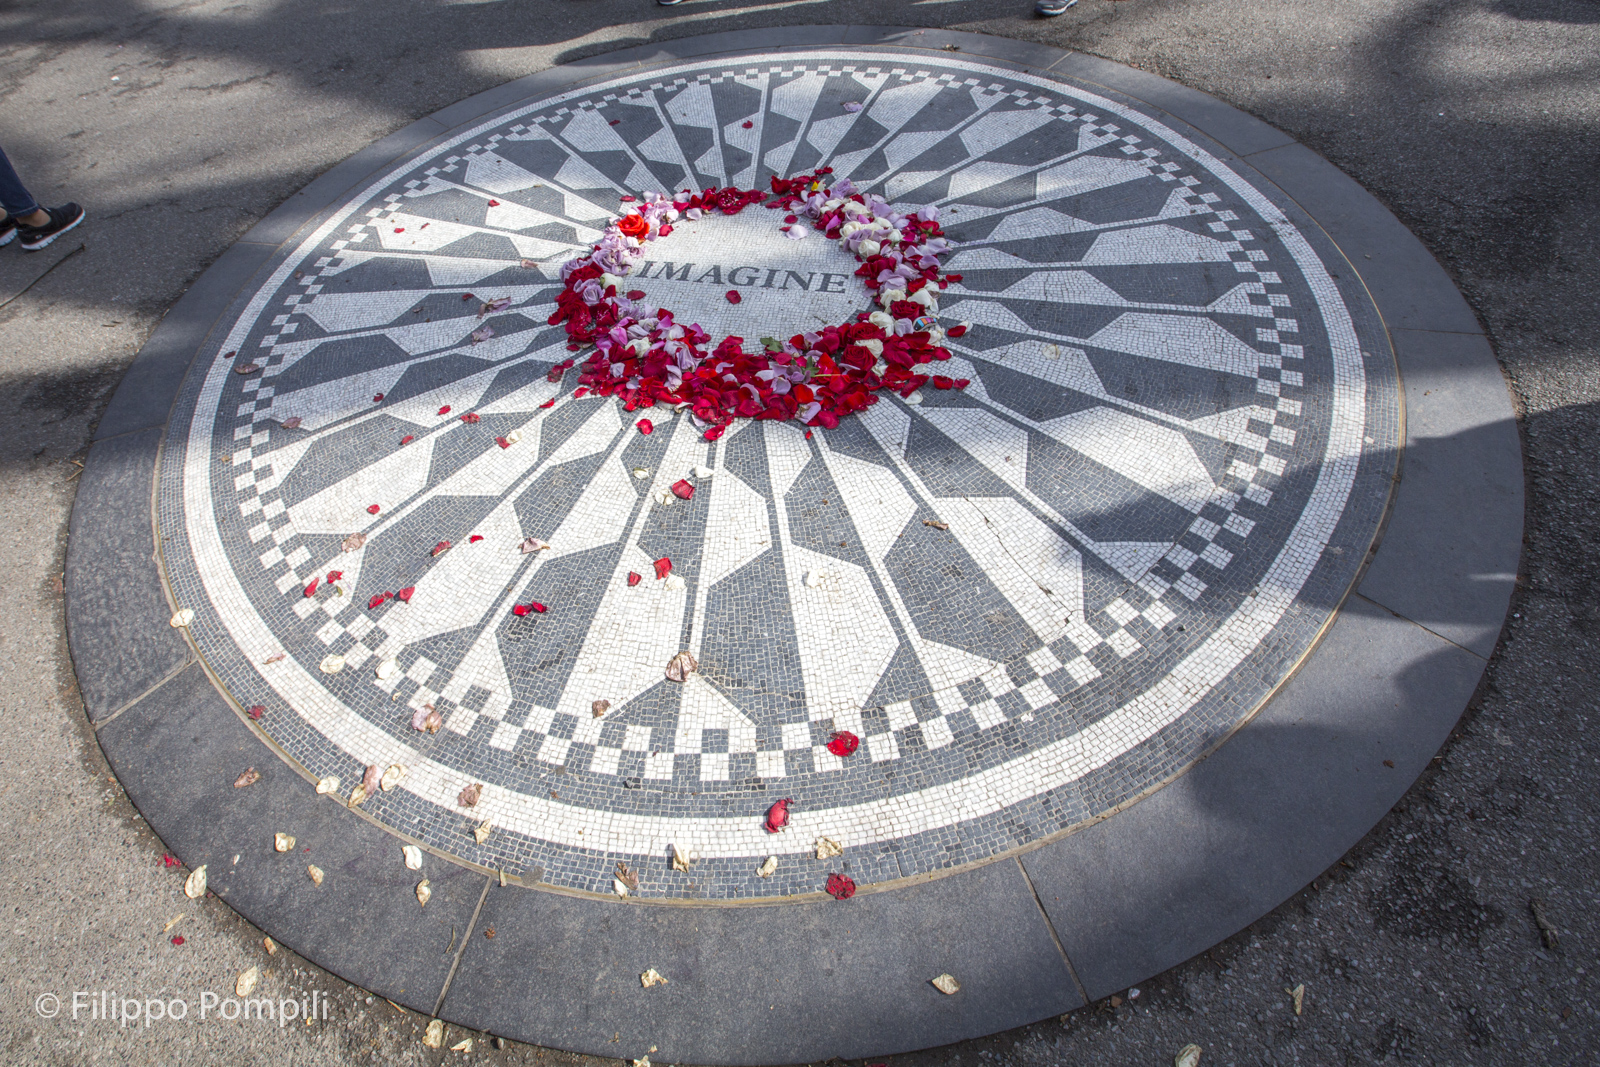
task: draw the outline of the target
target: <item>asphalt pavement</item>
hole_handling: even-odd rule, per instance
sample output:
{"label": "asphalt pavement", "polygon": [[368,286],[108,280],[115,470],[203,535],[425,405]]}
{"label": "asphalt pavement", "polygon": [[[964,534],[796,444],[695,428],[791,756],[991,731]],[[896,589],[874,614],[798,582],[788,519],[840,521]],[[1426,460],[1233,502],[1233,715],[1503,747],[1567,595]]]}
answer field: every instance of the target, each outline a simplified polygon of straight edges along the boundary
{"label": "asphalt pavement", "polygon": [[[1362,844],[1277,911],[1202,957],[1082,1012],[984,1040],[895,1058],[897,1064],[1164,1064],[1191,1041],[1208,1064],[1593,1063],[1600,1059],[1594,972],[1600,965],[1595,828],[1600,809],[1600,746],[1587,738],[1600,668],[1600,556],[1595,547],[1600,405],[1600,4],[1592,0],[1083,0],[1058,20],[1035,20],[1020,0],[1001,11],[979,0],[690,2],[664,9],[643,0],[330,3],[37,1],[0,11],[0,143],[42,201],[84,203],[90,221],[40,254],[0,249],[0,786],[0,824],[9,827],[0,936],[0,1050],[13,1063],[573,1063],[577,1058],[451,1030],[446,1045],[473,1038],[472,1053],[426,1050],[419,1040],[425,1023],[279,950],[217,900],[191,901],[105,765],[83,713],[64,639],[61,579],[75,483],[95,423],[123,370],[169,306],[242,232],[315,176],[379,137],[461,98],[542,68],[625,45],[745,27],[811,23],[937,26],[1045,42],[1131,64],[1216,95],[1316,149],[1388,204],[1450,271],[1489,332],[1519,408],[1529,490],[1526,549],[1513,611],[1479,693],[1433,767]],[[227,995],[250,966],[275,998],[327,997],[327,1020],[286,1024],[196,1018],[205,992]],[[94,1018],[99,991],[194,1005],[183,1021]]]}

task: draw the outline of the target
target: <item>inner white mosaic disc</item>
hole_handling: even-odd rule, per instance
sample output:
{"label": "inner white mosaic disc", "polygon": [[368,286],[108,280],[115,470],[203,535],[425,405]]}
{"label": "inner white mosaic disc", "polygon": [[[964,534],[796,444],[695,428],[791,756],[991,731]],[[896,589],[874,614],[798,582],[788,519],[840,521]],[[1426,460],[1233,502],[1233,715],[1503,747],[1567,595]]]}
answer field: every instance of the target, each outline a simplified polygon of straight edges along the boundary
{"label": "inner white mosaic disc", "polygon": [[[1297,209],[1134,107],[1058,81],[958,60],[862,49],[683,63],[519,106],[394,168],[340,206],[279,265],[196,364],[163,456],[161,502],[164,566],[203,653],[242,707],[262,707],[259,727],[315,777],[338,776],[345,797],[370,765],[407,771],[363,810],[468,861],[606,894],[618,859],[641,874],[638,896],[732,898],[815,892],[833,870],[871,884],[987,859],[1081,824],[1160,785],[1228,736],[1292,670],[1336,610],[1377,527],[1393,466],[1398,403],[1387,343],[1327,241]],[[569,353],[562,328],[549,326],[561,262],[586,250],[632,194],[731,185],[747,188],[825,165],[904,210],[934,203],[953,242],[940,319],[972,323],[940,372],[973,381],[964,392],[925,388],[916,404],[890,393],[834,430],[740,419],[713,444],[684,416],[574,394],[576,372],[548,380]],[[792,242],[762,207],[689,225],[657,244],[630,286],[717,336],[783,336],[848,319],[870,306],[853,257],[819,234]],[[794,798],[791,828],[769,835],[762,815],[780,798]],[[681,650],[701,668],[681,684],[664,673]],[[836,730],[862,739],[845,759],[824,747]],[[432,707],[444,721],[437,733],[412,728]],[[690,501],[666,491],[685,477],[698,485]],[[664,556],[677,580],[657,580],[652,562]],[[817,859],[824,836],[844,853]],[[671,870],[673,846],[695,859]]]}

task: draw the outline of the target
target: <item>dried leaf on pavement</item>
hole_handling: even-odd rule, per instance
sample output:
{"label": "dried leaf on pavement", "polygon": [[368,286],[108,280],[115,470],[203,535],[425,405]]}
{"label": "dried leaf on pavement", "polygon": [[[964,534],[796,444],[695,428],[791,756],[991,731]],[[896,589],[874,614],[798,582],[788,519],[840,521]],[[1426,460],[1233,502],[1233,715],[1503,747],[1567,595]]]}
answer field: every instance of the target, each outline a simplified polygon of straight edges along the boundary
{"label": "dried leaf on pavement", "polygon": [[277,955],[278,947],[273,939],[269,936],[263,938],[263,946],[269,955]]}
{"label": "dried leaf on pavement", "polygon": [[169,621],[169,625],[173,628],[183,628],[188,626],[192,623],[194,616],[194,612],[192,609],[184,608],[176,612]]}
{"label": "dried leaf on pavement", "polygon": [[365,544],[368,536],[364,533],[359,531],[347,536],[343,541],[341,547],[343,552],[350,552],[359,549]]}
{"label": "dried leaf on pavement", "polygon": [[639,886],[639,874],[627,866],[624,861],[619,860],[616,865],[615,872],[615,879],[622,882],[629,890],[637,890]]}
{"label": "dried leaf on pavement", "polygon": [[458,796],[458,804],[465,807],[472,807],[477,804],[481,796],[483,788],[482,783],[474,783],[464,788]]}
{"label": "dried leaf on pavement", "polygon": [[931,984],[941,992],[947,995],[953,995],[961,990],[960,984],[953,976],[947,973],[943,973],[931,980]]}
{"label": "dried leaf on pavement", "polygon": [[321,886],[324,879],[324,872],[318,867],[314,865],[308,865],[307,870],[309,876],[316,886]]}
{"label": "dried leaf on pavement", "polygon": [[241,998],[249,996],[255,990],[260,978],[260,971],[258,967],[252,966],[237,976],[235,987],[235,995]]}
{"label": "dried leaf on pavement", "polygon": [[427,1047],[436,1049],[442,1047],[444,1036],[444,1025],[442,1020],[434,1019],[429,1022],[422,1040],[423,1044]]}
{"label": "dried leaf on pavement", "polygon": [[843,849],[839,842],[827,837],[821,837],[816,842],[816,857],[819,861],[842,855]]}
{"label": "dried leaf on pavement", "polygon": [[1202,1050],[1199,1045],[1191,1043],[1184,1046],[1174,1058],[1174,1067],[1197,1067],[1201,1059]]}
{"label": "dried leaf on pavement", "polygon": [[191,899],[200,899],[205,896],[207,887],[207,865],[202,865],[191,873],[185,881],[184,892]]}
{"label": "dried leaf on pavement", "polygon": [[671,847],[671,865],[674,870],[687,872],[694,860],[694,854],[674,843]]}
{"label": "dried leaf on pavement", "polygon": [[470,1053],[473,1048],[473,1039],[467,1038],[451,1046],[449,1050],[454,1051]]}
{"label": "dried leaf on pavement", "polygon": [[593,717],[598,718],[603,717],[611,705],[609,701],[601,699],[592,702],[592,711]]}
{"label": "dried leaf on pavement", "polygon": [[275,851],[282,853],[291,851],[295,848],[296,838],[292,835],[280,832],[274,834],[274,845]]}
{"label": "dried leaf on pavement", "polygon": [[668,984],[668,980],[655,969],[651,968],[641,974],[641,983],[643,988],[650,988],[656,985],[663,985]]}
{"label": "dried leaf on pavement", "polygon": [[422,865],[422,852],[416,845],[404,845],[402,850],[405,866],[411,870],[419,870]]}
{"label": "dried leaf on pavement", "polygon": [[757,873],[759,877],[766,878],[770,877],[776,870],[778,866],[778,859],[775,855],[768,857],[764,863],[758,868]]}
{"label": "dried leaf on pavement", "polygon": [[337,793],[340,787],[341,781],[338,776],[327,776],[319,780],[316,786],[316,793],[320,795]]}
{"label": "dried leaf on pavement", "polygon": [[416,886],[416,895],[420,905],[425,906],[431,897],[432,890],[428,879],[424,879]]}
{"label": "dried leaf on pavement", "polygon": [[476,842],[481,845],[489,837],[492,830],[492,825],[488,820],[475,827],[473,832]]}
{"label": "dried leaf on pavement", "polygon": [[379,784],[382,791],[390,791],[406,777],[407,771],[403,765],[397,764],[392,764],[383,772]]}
{"label": "dried leaf on pavement", "polygon": [[676,682],[685,682],[689,674],[696,672],[698,668],[695,658],[686,650],[675,655],[666,668],[665,675],[667,679]]}
{"label": "dried leaf on pavement", "polygon": [[260,775],[255,768],[250,767],[240,774],[234,783],[234,788],[239,789],[251,785],[260,780]]}

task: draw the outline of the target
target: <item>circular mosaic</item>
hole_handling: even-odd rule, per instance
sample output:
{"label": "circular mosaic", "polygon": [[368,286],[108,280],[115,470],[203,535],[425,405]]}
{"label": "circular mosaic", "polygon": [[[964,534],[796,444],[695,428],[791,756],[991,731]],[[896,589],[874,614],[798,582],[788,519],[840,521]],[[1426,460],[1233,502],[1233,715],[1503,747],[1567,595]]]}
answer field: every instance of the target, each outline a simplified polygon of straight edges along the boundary
{"label": "circular mosaic", "polygon": [[[220,680],[286,754],[347,799],[369,769],[404,768],[359,803],[381,823],[467,860],[566,888],[660,898],[738,899],[817,892],[834,872],[868,885],[986,860],[1108,813],[1178,774],[1245,720],[1306,654],[1346,592],[1382,516],[1398,434],[1397,384],[1381,329],[1325,239],[1299,210],[1134,106],[1062,81],[943,56],[820,50],[679,63],[520,105],[407,161],[342,203],[279,264],[203,354],[180,399],[159,476],[163,567],[197,644]],[[566,330],[551,323],[566,261],[584,254],[644,192],[753,187],[823,167],[905,214],[933,206],[953,248],[939,258],[948,286],[930,309],[951,358],[920,369],[970,381],[964,389],[885,390],[837,425],[737,418],[713,441],[689,411],[580,394]],[[786,233],[783,213],[752,208],[694,222],[649,247],[626,284],[714,337],[789,338],[874,308],[855,254],[819,232]],[[789,827],[768,833],[767,810],[789,797]]]}

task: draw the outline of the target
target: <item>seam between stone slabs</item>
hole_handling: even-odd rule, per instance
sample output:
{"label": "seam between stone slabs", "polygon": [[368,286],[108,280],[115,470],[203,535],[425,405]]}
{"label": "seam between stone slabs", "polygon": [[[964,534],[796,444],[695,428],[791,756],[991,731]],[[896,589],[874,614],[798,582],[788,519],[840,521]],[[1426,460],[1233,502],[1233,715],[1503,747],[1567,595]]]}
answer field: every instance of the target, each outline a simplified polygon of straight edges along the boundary
{"label": "seam between stone slabs", "polygon": [[149,688],[117,708],[102,720],[90,723],[92,730],[97,733],[125,712],[148,697],[167,684],[198,661],[191,652],[181,664]]}
{"label": "seam between stone slabs", "polygon": [[[1353,595],[1401,620],[1413,625],[1455,648],[1468,653],[1486,665],[1489,657],[1484,656],[1471,649],[1464,646],[1421,623],[1356,590]],[[1500,643],[1497,635],[1496,646]]]}
{"label": "seam between stone slabs", "polygon": [[491,876],[485,876],[485,882],[478,901],[467,926],[432,1011],[432,1016],[437,1018],[442,1008],[462,957],[473,933],[478,918],[494,880]]}
{"label": "seam between stone slabs", "polygon": [[1045,908],[1031,877],[1022,863],[1020,856],[1012,856],[1016,866],[1029,889],[1048,931],[1085,1006],[1091,1002],[1086,989],[1081,981]]}

